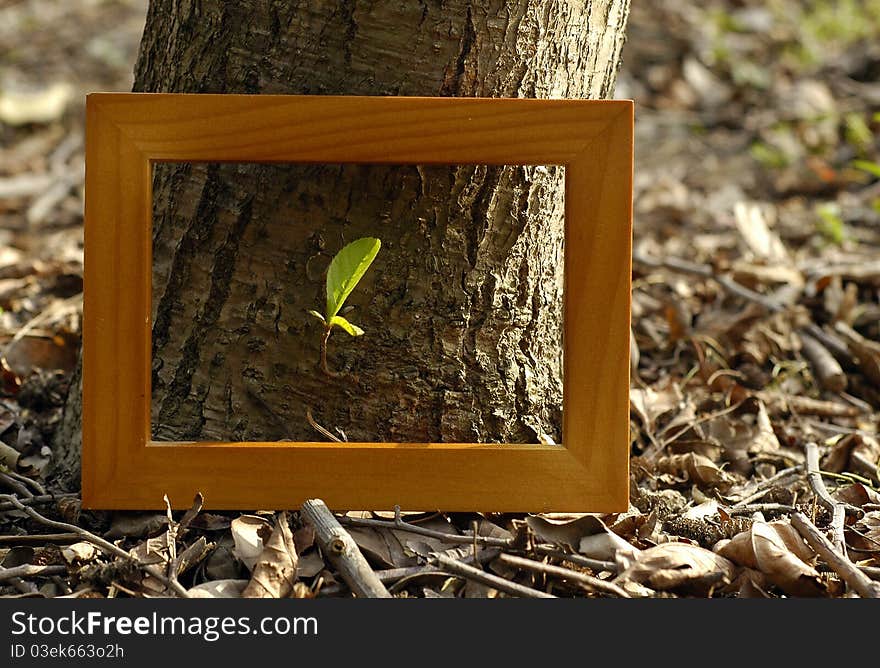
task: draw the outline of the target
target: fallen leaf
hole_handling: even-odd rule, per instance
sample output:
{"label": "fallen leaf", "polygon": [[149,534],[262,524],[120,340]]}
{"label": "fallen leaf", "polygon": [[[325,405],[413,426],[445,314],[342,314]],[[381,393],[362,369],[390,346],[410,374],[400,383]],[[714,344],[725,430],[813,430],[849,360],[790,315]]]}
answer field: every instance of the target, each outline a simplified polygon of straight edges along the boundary
{"label": "fallen leaf", "polygon": [[618,584],[629,581],[647,585],[656,590],[671,591],[704,595],[733,581],[736,571],[736,566],[726,558],[701,547],[684,543],[670,542],[637,553],[633,561],[614,581]]}
{"label": "fallen leaf", "polygon": [[172,547],[169,541],[168,533],[164,533],[156,537],[147,539],[143,541],[129,551],[140,563],[147,564],[163,564],[168,563],[171,557],[171,551]]}
{"label": "fallen leaf", "polygon": [[868,487],[861,483],[854,483],[839,488],[833,492],[832,496],[836,499],[843,502],[857,507],[861,507],[867,503],[871,503],[880,505],[880,492]]}
{"label": "fallen leaf", "polygon": [[234,544],[231,536],[225,535],[220,540],[214,549],[210,552],[205,563],[204,573],[210,580],[238,579],[241,574],[241,567],[234,557],[232,551]]}
{"label": "fallen leaf", "polygon": [[69,564],[78,563],[84,563],[90,561],[99,555],[100,551],[93,544],[86,542],[78,542],[63,548],[61,551],[63,559]]}
{"label": "fallen leaf", "polygon": [[188,592],[192,598],[241,598],[243,592],[248,583],[248,580],[224,579],[226,580],[214,580],[197,585],[189,589]]}
{"label": "fallen leaf", "polygon": [[[825,588],[817,571],[802,560],[791,549],[795,544],[789,531],[783,531],[782,526],[787,526],[793,531],[790,525],[779,525],[772,527],[763,522],[755,522],[751,529],[752,544],[758,568],[766,576],[768,580],[790,595],[810,597],[823,595]],[[803,541],[798,539],[800,545],[804,545]]]}
{"label": "fallen leaf", "polygon": [[311,578],[315,576],[325,568],[325,564],[323,559],[317,550],[311,550],[304,554],[300,555],[297,564],[297,578]]}
{"label": "fallen leaf", "polygon": [[612,531],[595,515],[586,515],[567,522],[553,522],[541,516],[528,516],[524,521],[541,541],[564,546],[594,559],[613,560],[618,557],[625,559],[638,550],[634,546]]}
{"label": "fallen leaf", "polygon": [[818,573],[808,562],[814,558],[814,554],[797,532],[788,522],[776,521],[770,523],[755,521],[749,530],[739,534],[729,541],[722,541],[714,548],[717,553],[742,566],[759,571],[766,577],[767,581],[777,586],[788,594],[796,596],[820,596],[826,591]]}
{"label": "fallen leaf", "polygon": [[138,538],[154,534],[165,528],[167,524],[167,518],[165,514],[152,512],[146,513],[137,513],[125,511],[121,511],[114,514],[110,527],[103,537],[113,540],[123,538]]}
{"label": "fallen leaf", "polygon": [[251,573],[263,551],[264,541],[272,534],[272,526],[267,520],[261,517],[250,515],[243,515],[231,522],[231,531],[234,542],[232,553]]}
{"label": "fallen leaf", "polygon": [[204,537],[199,537],[195,542],[179,553],[177,558],[178,564],[177,575],[179,576],[198,564],[206,557],[210,554],[214,546],[213,544],[207,542]]}
{"label": "fallen leaf", "polygon": [[847,543],[849,547],[860,552],[867,553],[876,553],[880,552],[880,511],[872,511],[867,513],[856,522],[854,526],[847,530]]}
{"label": "fallen leaf", "polygon": [[658,458],[656,466],[658,471],[685,478],[701,486],[717,488],[723,490],[730,487],[736,480],[733,476],[724,471],[708,458],[694,453],[688,453],[681,455],[674,455]]}
{"label": "fallen leaf", "polygon": [[635,388],[630,391],[630,404],[632,409],[638,416],[644,428],[649,432],[653,433],[656,428],[656,422],[662,416],[678,409],[682,401],[682,395],[677,385],[671,383],[659,392],[651,388]]}
{"label": "fallen leaf", "polygon": [[274,529],[255,566],[250,582],[242,593],[242,598],[287,598],[291,593],[296,579],[298,557],[294,543],[293,535],[288,523],[288,516],[286,511],[279,513]]}
{"label": "fallen leaf", "polygon": [[572,549],[577,549],[581,539],[586,536],[604,532],[606,528],[603,522],[597,517],[593,515],[585,515],[569,521],[561,522],[551,520],[539,515],[533,515],[525,517],[525,522],[538,538],[545,542],[566,546]]}

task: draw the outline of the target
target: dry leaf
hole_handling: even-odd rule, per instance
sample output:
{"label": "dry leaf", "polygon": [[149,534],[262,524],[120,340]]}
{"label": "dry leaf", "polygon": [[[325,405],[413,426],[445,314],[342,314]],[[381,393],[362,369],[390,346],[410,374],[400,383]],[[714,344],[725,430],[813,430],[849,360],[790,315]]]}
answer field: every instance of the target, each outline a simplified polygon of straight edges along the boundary
{"label": "dry leaf", "polygon": [[855,523],[853,527],[847,531],[847,544],[854,550],[866,553],[862,558],[866,557],[871,553],[876,553],[880,552],[880,511],[872,511],[867,513]]}
{"label": "dry leaf", "polygon": [[242,593],[249,582],[246,580],[227,579],[223,580],[214,580],[197,585],[189,589],[188,592],[192,598],[241,598]]}
{"label": "dry leaf", "polygon": [[797,532],[788,522],[778,521],[770,523],[757,521],[753,523],[749,531],[742,532],[729,541],[721,541],[715,548],[716,552],[738,564],[761,572],[769,582],[779,587],[786,593],[795,596],[818,596],[824,594],[824,588],[818,573],[807,563],[814,558],[814,554]]}
{"label": "dry leaf", "polygon": [[243,515],[231,522],[231,531],[235,546],[232,553],[248,570],[252,572],[263,551],[264,540],[271,536],[272,531],[271,524],[264,518],[251,515]]}
{"label": "dry leaf", "polygon": [[165,513],[137,513],[122,511],[114,514],[110,527],[103,537],[113,540],[123,538],[137,538],[155,534],[166,527],[168,521]]}
{"label": "dry leaf", "polygon": [[323,559],[317,550],[312,550],[299,556],[297,563],[297,578],[311,578],[315,576],[325,568],[325,564]]}
{"label": "dry leaf", "polygon": [[146,539],[130,550],[130,553],[140,562],[146,564],[162,564],[166,563],[170,560],[172,546],[169,540],[168,532],[156,537]]}
{"label": "dry leaf", "polygon": [[656,466],[658,471],[685,478],[701,486],[718,488],[722,490],[729,487],[735,482],[735,478],[721,469],[707,457],[693,453],[682,454],[658,458]]}
{"label": "dry leaf", "polygon": [[589,557],[604,560],[613,560],[618,557],[626,559],[638,550],[628,542],[607,528],[599,518],[593,515],[585,515],[571,521],[561,523],[552,521],[540,516],[527,516],[525,522],[540,540],[567,547]]}
{"label": "dry leaf", "polygon": [[[403,530],[352,526],[346,528],[357,545],[372,561],[386,568],[397,568],[417,565],[418,555],[423,554],[427,545],[427,550],[433,552],[449,547],[438,539],[424,536]],[[441,517],[437,523],[427,522],[420,525],[449,533],[456,533],[456,529]]]}
{"label": "dry leaf", "polygon": [[243,598],[287,598],[291,593],[296,579],[298,559],[292,532],[289,526],[287,512],[279,513],[274,530],[256,564],[251,580],[242,593]]}
{"label": "dry leaf", "polygon": [[93,544],[86,542],[77,542],[62,549],[62,556],[66,562],[70,564],[77,563],[84,563],[90,561],[99,555],[100,551]]}
{"label": "dry leaf", "polygon": [[682,395],[676,384],[671,383],[665,388],[659,392],[649,388],[635,388],[630,391],[630,404],[632,409],[639,417],[646,431],[653,433],[656,427],[656,421],[662,416],[677,409],[682,401]]}
{"label": "dry leaf", "polygon": [[855,358],[860,370],[874,385],[880,387],[880,344],[864,337],[843,322],[836,322],[835,327],[836,332],[844,337],[849,348]]}
{"label": "dry leaf", "polygon": [[[825,590],[818,573],[798,557],[791,549],[795,544],[789,532],[782,530],[782,526],[771,527],[765,522],[755,522],[751,529],[752,544],[758,568],[766,576],[768,580],[789,594],[797,596],[821,596]],[[799,544],[803,546],[803,542],[798,538]],[[788,540],[782,539],[785,534]]]}
{"label": "dry leaf", "polygon": [[870,488],[861,483],[853,483],[853,484],[841,487],[834,491],[832,495],[835,499],[854,506],[860,507],[868,503],[871,503],[880,505],[880,492]]}
{"label": "dry leaf", "polygon": [[618,583],[629,581],[647,585],[656,590],[673,590],[701,595],[705,595],[715,589],[731,583],[736,573],[736,567],[732,562],[722,556],[700,547],[688,544],[670,542],[638,552],[633,563],[614,580]]}

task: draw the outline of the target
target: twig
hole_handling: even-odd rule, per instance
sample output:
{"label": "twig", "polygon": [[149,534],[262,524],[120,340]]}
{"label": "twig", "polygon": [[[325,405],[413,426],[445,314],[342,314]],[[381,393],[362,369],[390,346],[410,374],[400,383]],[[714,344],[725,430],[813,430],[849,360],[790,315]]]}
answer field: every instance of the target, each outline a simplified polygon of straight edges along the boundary
{"label": "twig", "polygon": [[747,300],[761,305],[770,311],[777,312],[785,310],[785,306],[773,299],[745,287],[728,276],[718,274],[709,266],[692,263],[678,258],[670,257],[662,259],[649,257],[635,252],[632,261],[654,268],[664,268],[681,273],[698,276],[716,281],[721,286],[728,291]]}
{"label": "twig", "polygon": [[355,594],[360,597],[373,598],[391,598],[391,595],[369,565],[352,538],[339,523],[321,499],[312,499],[305,502],[301,507],[302,518],[314,527],[316,540],[323,552]]}
{"label": "twig", "polygon": [[14,496],[0,493],[0,500],[10,503],[33,519],[47,526],[61,531],[74,533],[80,536],[86,541],[94,545],[106,553],[111,554],[134,564],[171,589],[181,597],[188,598],[188,592],[178,583],[172,582],[162,571],[151,564],[145,564],[125,550],[110,542],[84,529],[72,524],[52,520],[42,515],[32,508],[24,505]]}
{"label": "twig", "polygon": [[338,438],[328,430],[316,422],[313,417],[310,406],[306,408],[306,416],[309,423],[313,428],[325,437],[334,442],[342,442],[342,439]]}
{"label": "twig", "polygon": [[[67,493],[63,494],[44,494],[23,499],[19,499],[19,503],[26,505],[41,505],[50,504],[58,499],[76,496],[79,496],[75,493]],[[16,508],[13,504],[2,502],[0,505],[0,511],[10,510]]]}
{"label": "twig", "polygon": [[0,581],[7,581],[14,578],[32,577],[53,575],[67,572],[67,567],[62,565],[42,565],[25,564],[14,567],[8,568],[0,567]]}
{"label": "twig", "polygon": [[475,543],[484,546],[507,548],[512,546],[511,540],[497,537],[464,535],[452,534],[429,529],[405,522],[400,517],[400,507],[395,506],[395,521],[362,518],[344,517],[339,518],[339,522],[344,525],[391,529],[395,529],[437,539],[447,543],[464,544],[469,545]]}
{"label": "twig", "polygon": [[34,495],[24,484],[16,480],[4,472],[0,471],[0,484],[11,490],[15,493],[27,498],[32,498]]}
{"label": "twig", "polygon": [[429,557],[429,562],[434,564],[444,571],[491,587],[495,589],[515,596],[527,598],[558,598],[553,595],[522,585],[513,582],[440,554],[434,554]]}
{"label": "twig", "polygon": [[[374,573],[384,585],[392,585],[404,579],[429,573],[436,572],[436,567],[420,565],[416,566],[381,570]],[[320,588],[320,596],[336,596],[350,591],[344,583],[337,583]],[[496,548],[489,548],[477,551],[476,562],[481,564],[489,562],[499,555],[500,550]],[[461,548],[453,548],[442,553],[450,557],[459,556],[464,563],[475,563],[474,555],[470,553],[461,555]]]}
{"label": "twig", "polygon": [[856,366],[854,358],[850,353],[844,341],[837,336],[828,332],[813,323],[803,327],[803,331],[820,342],[837,360],[840,363],[852,367]]}
{"label": "twig", "polygon": [[803,467],[799,465],[781,470],[771,477],[761,482],[753,492],[748,496],[742,499],[731,507],[731,511],[744,507],[761,498],[770,492],[776,484],[783,480],[800,472]]}
{"label": "twig", "polygon": [[833,544],[836,550],[842,554],[846,554],[846,550],[845,535],[844,531],[845,527],[845,510],[843,504],[835,504],[833,511],[831,525]]}
{"label": "twig", "polygon": [[0,545],[7,544],[47,543],[49,542],[68,543],[76,542],[81,540],[81,535],[74,533],[59,533],[57,534],[37,534],[15,535],[0,535]]}
{"label": "twig", "polygon": [[805,445],[807,472],[807,478],[814,493],[821,503],[834,513],[835,507],[839,505],[843,506],[846,514],[854,516],[860,517],[864,514],[861,509],[850,504],[835,500],[828,491],[822,479],[822,474],[819,465],[818,445],[814,442],[807,442]]}
{"label": "twig", "polygon": [[572,582],[592,592],[608,594],[624,598],[630,598],[629,594],[618,585],[583,573],[559,566],[548,564],[525,558],[503,553],[496,559],[499,563],[509,566],[538,573]]}
{"label": "twig", "polygon": [[590,558],[577,554],[568,553],[557,548],[545,545],[536,545],[533,550],[539,554],[556,558],[589,568],[595,572],[599,572],[606,571],[612,573],[616,573],[620,570],[616,562],[604,561]]}
{"label": "twig", "polygon": [[775,503],[761,503],[755,504],[738,505],[730,508],[727,512],[732,516],[747,515],[751,515],[758,512],[763,513],[775,512],[789,514],[797,511],[797,508],[793,506]]}
{"label": "twig", "polygon": [[9,476],[30,487],[39,495],[46,495],[47,493],[45,487],[38,481],[11,470],[4,472]]}
{"label": "twig", "polygon": [[854,591],[864,598],[880,598],[880,584],[875,583],[845,556],[836,550],[834,546],[822,532],[801,512],[795,512],[791,518],[791,523],[806,541],[834,570]]}
{"label": "twig", "polygon": [[841,392],[847,388],[847,378],[839,363],[829,351],[816,339],[802,331],[800,337],[802,345],[801,351],[811,364],[818,382],[823,389],[837,393]]}

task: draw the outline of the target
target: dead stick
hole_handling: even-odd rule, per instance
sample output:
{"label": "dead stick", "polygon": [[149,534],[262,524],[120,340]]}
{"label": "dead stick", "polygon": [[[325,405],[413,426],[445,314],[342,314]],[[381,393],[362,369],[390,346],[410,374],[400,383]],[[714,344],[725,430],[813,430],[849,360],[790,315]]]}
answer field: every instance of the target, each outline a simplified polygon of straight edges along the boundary
{"label": "dead stick", "polygon": [[822,532],[801,512],[795,512],[791,518],[791,523],[811,547],[815,550],[854,591],[864,598],[880,598],[880,584],[875,583],[844,555],[835,550],[834,546]]}
{"label": "dead stick", "polygon": [[845,531],[845,510],[842,504],[838,504],[834,506],[831,524],[832,541],[835,548],[840,554],[846,554]]}
{"label": "dead stick", "polygon": [[[436,572],[436,568],[429,566],[414,566],[381,570],[374,573],[384,585],[390,585],[403,579],[417,575]],[[343,582],[320,588],[319,596],[337,596],[349,591]],[[500,550],[495,547],[478,551],[476,562],[484,564],[499,556]],[[460,553],[460,548],[454,548],[443,552],[449,557],[454,553]],[[474,563],[473,554],[461,558],[464,563]]]}
{"label": "dead stick", "polygon": [[24,505],[14,496],[0,493],[0,500],[10,503],[18,509],[24,512],[33,519],[49,527],[66,532],[76,533],[86,541],[94,545],[106,553],[111,554],[134,564],[173,590],[181,597],[188,598],[187,590],[167,577],[159,568],[151,564],[145,564],[125,550],[110,542],[90,532],[75,525],[52,520],[42,515],[32,508]]}
{"label": "dead stick", "polygon": [[393,598],[369,565],[352,538],[340,524],[321,499],[310,499],[302,505],[301,511],[303,519],[315,528],[315,537],[323,552],[355,594],[360,597],[371,598]]}
{"label": "dead stick", "polygon": [[558,598],[554,595],[512,582],[504,578],[489,573],[451,558],[438,554],[429,556],[429,563],[435,564],[444,571],[491,587],[495,589],[518,597],[529,598]]}
{"label": "dead stick", "polygon": [[9,544],[50,543],[72,543],[82,540],[81,535],[74,533],[59,533],[57,534],[36,534],[14,535],[0,535],[0,545]]}
{"label": "dead stick", "polygon": [[9,470],[4,473],[30,487],[39,495],[46,495],[47,493],[45,487],[38,481],[11,470]]}
{"label": "dead stick", "polygon": [[536,545],[533,550],[539,554],[568,561],[575,564],[589,568],[596,572],[606,571],[612,573],[617,573],[619,569],[618,565],[613,562],[594,559],[577,554],[568,553],[556,548],[544,545]]}
{"label": "dead stick", "polygon": [[775,503],[758,503],[756,504],[737,505],[729,509],[728,513],[732,516],[746,515],[750,515],[757,512],[763,513],[768,512],[775,512],[789,514],[796,511],[797,507]]}
{"label": "dead stick", "polygon": [[[19,502],[25,505],[45,505],[62,498],[77,496],[74,492],[67,494],[59,494],[55,495],[49,494],[43,494],[38,496],[28,497],[24,499],[19,499]],[[10,510],[17,508],[12,504],[4,502],[0,504],[0,511]]]}
{"label": "dead stick", "polygon": [[619,586],[611,582],[604,581],[599,578],[559,566],[548,564],[525,558],[503,553],[496,559],[499,563],[509,566],[562,579],[579,585],[592,592],[608,594],[624,598],[630,598],[629,594]]}
{"label": "dead stick", "polygon": [[841,365],[845,365],[855,368],[856,364],[844,341],[836,335],[830,333],[814,324],[809,324],[802,329],[804,331],[817,340],[834,356]]}
{"label": "dead stick", "polygon": [[665,268],[676,272],[699,276],[715,281],[728,291],[749,301],[757,303],[774,312],[783,311],[786,307],[773,299],[745,287],[728,276],[716,274],[711,267],[693,263],[677,258],[658,259],[636,253],[633,256],[634,262],[655,268]]}
{"label": "dead stick", "polygon": [[816,339],[802,331],[800,337],[802,345],[801,351],[811,364],[818,382],[823,389],[837,393],[844,391],[847,386],[847,378],[839,363],[829,351]]}
{"label": "dead stick", "polygon": [[732,510],[744,507],[763,497],[771,491],[776,484],[781,482],[783,479],[798,473],[803,467],[797,464],[796,466],[784,469],[771,477],[761,482],[749,496],[745,497],[731,507]]}
{"label": "dead stick", "polygon": [[24,564],[19,566],[7,568],[0,567],[0,581],[7,581],[14,578],[32,577],[53,575],[67,572],[67,567],[60,565],[42,565]]}
{"label": "dead stick", "polygon": [[475,542],[483,546],[506,548],[511,547],[511,540],[495,537],[451,534],[429,529],[405,522],[399,518],[399,508],[395,508],[396,519],[392,521],[388,520],[378,520],[365,518],[343,517],[338,521],[345,525],[402,530],[424,536],[435,538],[448,543],[465,544],[471,544]]}
{"label": "dead stick", "polygon": [[0,483],[13,492],[26,498],[31,498],[35,495],[30,491],[25,484],[21,482],[4,472],[0,471]]}
{"label": "dead stick", "polygon": [[826,506],[833,513],[836,506],[842,505],[846,514],[860,517],[864,514],[861,509],[850,504],[838,501],[833,498],[828,491],[822,479],[819,463],[818,447],[815,442],[807,442],[805,445],[807,472],[807,477],[813,491],[822,504]]}

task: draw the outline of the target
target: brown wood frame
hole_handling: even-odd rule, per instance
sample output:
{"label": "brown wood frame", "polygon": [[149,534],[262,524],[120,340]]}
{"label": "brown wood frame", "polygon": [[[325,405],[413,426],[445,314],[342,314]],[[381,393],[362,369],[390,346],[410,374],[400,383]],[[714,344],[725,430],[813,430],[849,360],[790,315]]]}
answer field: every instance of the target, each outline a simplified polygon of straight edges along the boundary
{"label": "brown wood frame", "polygon": [[[178,506],[188,506],[197,489],[211,508],[294,508],[310,497],[322,497],[331,508],[390,508],[498,511],[624,511],[628,500],[629,424],[628,420],[633,138],[633,103],[625,101],[303,96],[268,96],[95,93],[87,98],[85,241],[85,293],[83,347],[83,505],[88,508],[146,509],[162,507],[164,493]],[[150,423],[152,163],[185,161],[434,164],[565,164],[565,239],[563,447],[538,445],[434,443],[153,442]]]}

